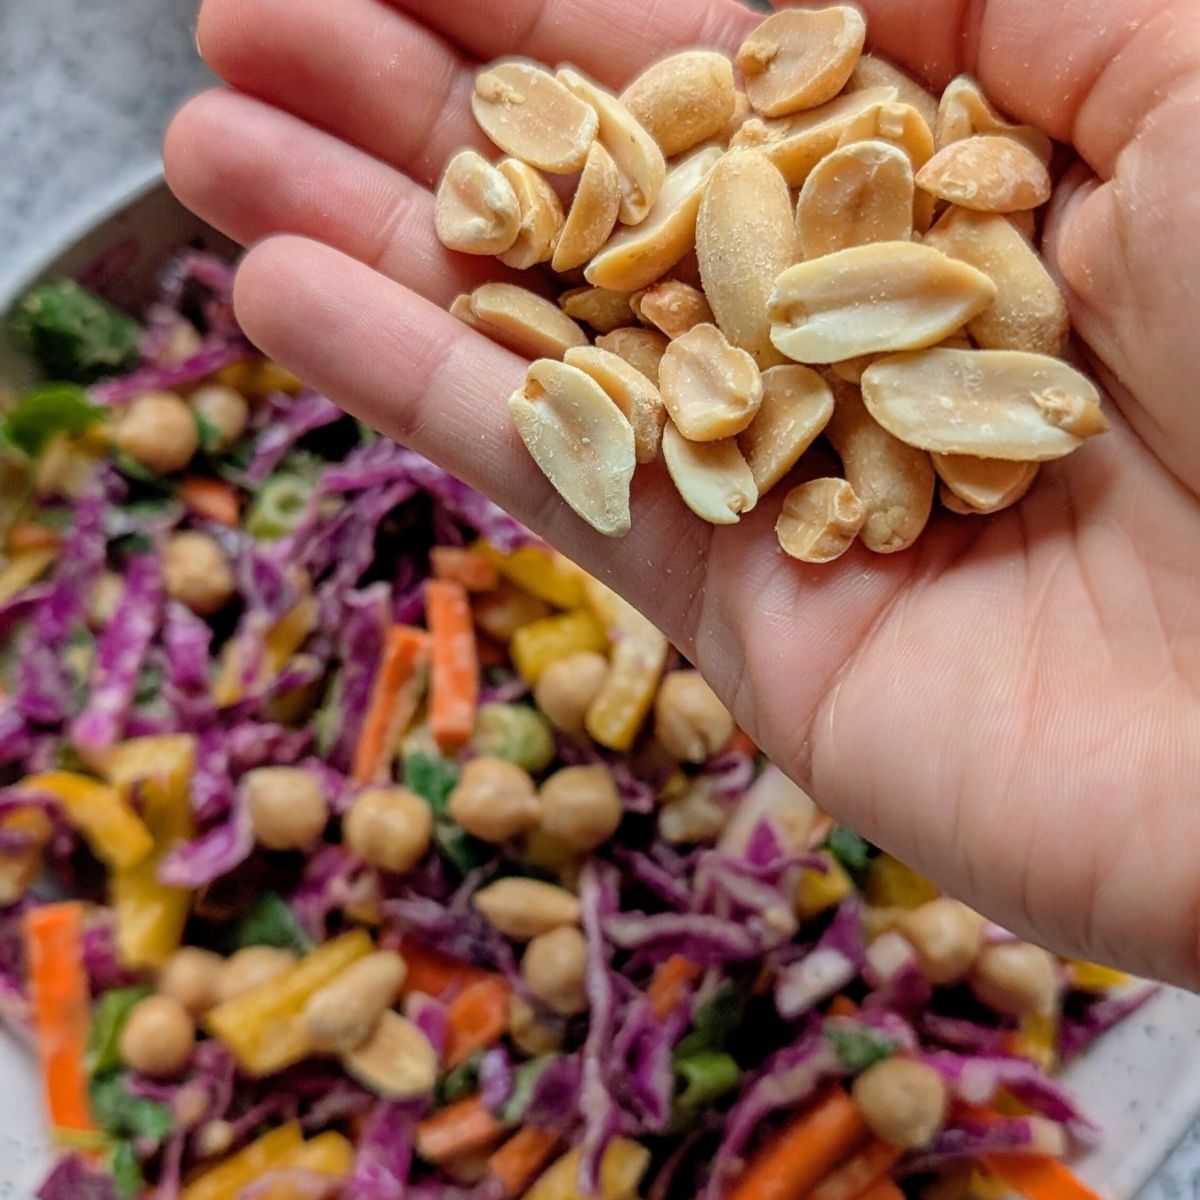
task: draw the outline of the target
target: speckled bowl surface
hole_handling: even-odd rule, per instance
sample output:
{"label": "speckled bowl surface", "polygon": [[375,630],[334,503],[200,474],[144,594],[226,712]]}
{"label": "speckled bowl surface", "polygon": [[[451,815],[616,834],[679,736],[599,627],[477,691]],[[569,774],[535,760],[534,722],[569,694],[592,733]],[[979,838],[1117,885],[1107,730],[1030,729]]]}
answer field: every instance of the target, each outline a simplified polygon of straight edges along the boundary
{"label": "speckled bowl surface", "polygon": [[[1131,1200],[1152,1176],[1200,1111],[1200,996],[1168,989],[1098,1044],[1090,1055],[1070,1069],[1064,1080],[1105,1132],[1100,1146],[1077,1163],[1078,1172],[1107,1200]],[[60,242],[26,262],[0,266],[0,313],[31,283],[43,276],[90,274],[113,300],[137,312],[149,294],[158,268],[173,249],[186,242],[226,250],[230,244],[181,209],[166,190],[156,169],[124,181],[88,214],[82,214]],[[19,1040],[0,1029],[0,1200],[31,1200],[50,1153],[31,1053]],[[27,369],[0,335],[0,381],[20,384]]]}

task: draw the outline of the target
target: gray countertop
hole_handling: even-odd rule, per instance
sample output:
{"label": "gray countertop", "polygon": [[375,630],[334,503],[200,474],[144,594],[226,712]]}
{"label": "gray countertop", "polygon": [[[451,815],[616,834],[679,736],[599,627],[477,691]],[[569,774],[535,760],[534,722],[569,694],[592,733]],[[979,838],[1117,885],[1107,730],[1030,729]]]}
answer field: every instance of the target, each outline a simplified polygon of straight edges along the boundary
{"label": "gray countertop", "polygon": [[[195,55],[191,32],[196,0],[0,0],[0,264],[35,253],[39,244],[54,240],[102,195],[118,187],[123,177],[139,172],[156,155],[165,121],[181,99],[204,86],[206,75]],[[1197,1125],[1140,1200],[1200,1200],[1200,1129]]]}

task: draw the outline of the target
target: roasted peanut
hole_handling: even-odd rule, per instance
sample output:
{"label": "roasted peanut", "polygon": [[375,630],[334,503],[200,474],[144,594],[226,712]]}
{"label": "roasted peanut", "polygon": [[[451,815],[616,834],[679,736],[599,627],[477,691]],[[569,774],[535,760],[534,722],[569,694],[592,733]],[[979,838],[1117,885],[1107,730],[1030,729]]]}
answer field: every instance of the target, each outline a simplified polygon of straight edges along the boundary
{"label": "roasted peanut", "polygon": [[886,60],[872,54],[864,54],[858,61],[845,88],[846,93],[855,93],[880,87],[890,87],[895,89],[899,102],[915,107],[930,128],[934,128],[938,114],[938,99],[919,83],[903,71]]}
{"label": "roasted peanut", "polygon": [[655,703],[655,734],[662,747],[678,761],[700,764],[719,752],[734,734],[734,722],[732,716],[701,675],[692,669],[668,673],[661,683]]}
{"label": "roasted peanut", "polygon": [[596,381],[579,369],[544,358],[530,365],[524,387],[511,396],[508,403],[515,426],[528,451],[553,486],[579,516],[598,531],[612,537],[624,536],[630,529],[630,489],[636,462],[633,426]]}
{"label": "roasted peanut", "polygon": [[1051,181],[1046,166],[1026,144],[998,134],[984,134],[951,143],[937,153],[917,174],[917,186],[934,196],[965,208],[984,212],[1013,213],[1042,206],[1051,196]]}
{"label": "roasted peanut", "polygon": [[747,94],[755,110],[769,117],[779,117],[826,103],[842,91],[861,55],[866,37],[866,24],[859,10],[846,6],[837,6],[819,10],[797,9],[775,13],[750,34],[740,48],[735,61],[745,77]]}
{"label": "roasted peanut", "polygon": [[664,155],[673,157],[722,132],[735,114],[735,87],[732,65],[726,57],[715,52],[694,50],[672,56],[653,65],[635,79],[621,96],[622,101],[642,127],[656,140]]}
{"label": "roasted peanut", "polygon": [[652,462],[657,458],[666,419],[666,412],[659,390],[647,376],[618,355],[598,346],[574,348],[567,353],[565,362],[589,375],[605,392],[629,422],[633,430],[636,461],[640,463]]}
{"label": "roasted peanut", "polygon": [[862,141],[874,141],[886,143],[902,151],[909,160],[915,174],[935,155],[935,145],[932,131],[918,109],[911,105],[897,101],[890,101],[868,110],[853,120],[842,133],[839,144],[844,147]]}
{"label": "roasted peanut", "polygon": [[435,226],[438,238],[449,250],[478,255],[497,255],[509,250],[516,240],[521,224],[520,204],[509,180],[494,166],[474,150],[464,150],[450,159],[438,188],[435,210]]}
{"label": "roasted peanut", "polygon": [[528,878],[508,877],[487,885],[474,893],[471,904],[501,933],[517,940],[528,940],[561,927],[578,925],[580,917],[580,903],[577,897],[565,889],[552,884]]}
{"label": "roasted peanut", "polygon": [[1053,143],[1044,133],[1030,126],[1013,125],[1000,116],[989,102],[976,81],[968,76],[959,76],[948,85],[942,95],[933,125],[936,135],[936,144],[939,151],[952,143],[980,134],[1002,134],[1021,142],[1044,163],[1049,164],[1053,154]]}
{"label": "roasted peanut", "polygon": [[1035,482],[1040,470],[1039,464],[988,459],[962,455],[945,455],[935,454],[930,457],[945,491],[949,491],[951,502],[945,505],[961,515],[987,514],[1001,511],[1015,504],[1026,495]]}
{"label": "roasted peanut", "polygon": [[406,963],[395,951],[377,951],[353,963],[327,985],[317,991],[308,999],[301,1017],[304,1027],[318,1049],[337,1052],[351,1051],[365,1042],[384,1013],[395,1003],[406,974]]}
{"label": "roasted peanut", "polygon": [[882,242],[844,250],[796,265],[779,276],[770,300],[771,337],[776,347],[791,358],[806,363],[833,363],[860,355],[934,345],[987,308],[995,298],[995,285],[981,272],[928,247],[908,242]]}
{"label": "roasted peanut", "polygon": [[806,563],[828,563],[843,555],[853,545],[866,519],[866,510],[847,481],[841,479],[821,478],[799,485],[788,494],[776,526],[780,546],[790,556]]}
{"label": "roasted peanut", "polygon": [[730,139],[729,150],[757,149],[762,151],[779,170],[790,187],[801,187],[809,173],[825,155],[836,148],[846,129],[870,110],[897,99],[894,87],[881,87],[841,96],[820,107],[793,117],[767,121],[757,118],[749,118]]}
{"label": "roasted peanut", "polygon": [[[568,347],[587,344],[588,339],[580,327],[550,301],[524,288],[511,284],[496,282],[482,285],[470,294],[468,301],[471,325],[524,357],[562,358]],[[462,316],[461,312],[451,308],[455,316]]]}
{"label": "roasted peanut", "polygon": [[863,375],[862,394],[870,414],[891,433],[910,445],[939,453],[1034,462],[1058,459],[1077,449],[1085,438],[1104,432],[1107,427],[1096,386],[1068,363],[1046,356],[1010,351],[969,351],[936,349],[886,357],[871,365]]}
{"label": "roasted peanut", "polygon": [[499,255],[501,262],[515,269],[524,270],[551,259],[564,225],[564,213],[557,194],[540,172],[527,164],[515,159],[506,159],[499,164],[497,170],[510,186],[518,203],[519,215],[518,233],[509,249]]}
{"label": "roasted peanut", "polygon": [[659,379],[663,402],[680,433],[691,441],[708,442],[733,437],[748,427],[759,410],[762,399],[762,382],[759,370],[750,354],[731,345],[715,325],[699,325],[669,344],[660,365]]}
{"label": "roasted peanut", "polygon": [[793,467],[826,427],[833,413],[834,403],[831,389],[816,371],[800,365],[785,365],[762,372],[763,399],[760,409],[750,426],[739,436],[739,446],[749,466],[760,496],[767,494]]}
{"label": "roasted peanut", "polygon": [[766,308],[775,279],[800,258],[790,195],[783,177],[764,154],[748,151],[725,156],[710,175],[697,220],[696,247],[705,294],[722,332],[736,346],[752,354],[761,368],[780,364],[780,356],[771,341],[771,325]]}
{"label": "roasted peanut", "polygon": [[667,279],[633,295],[629,300],[638,319],[656,328],[670,339],[682,336],[697,325],[715,323],[712,310],[702,290],[691,285],[674,279]]}
{"label": "roasted peanut", "polygon": [[428,1039],[415,1023],[391,1010],[384,1012],[365,1041],[340,1057],[347,1072],[365,1086],[379,1095],[392,1100],[414,1099],[432,1092],[438,1073],[438,1056]]}
{"label": "roasted peanut", "polygon": [[616,225],[621,201],[620,180],[616,165],[608,151],[598,141],[590,148],[580,181],[552,258],[552,268],[557,272],[562,273],[585,264],[606,244]]}
{"label": "roasted peanut", "polygon": [[664,461],[679,493],[691,510],[704,520],[717,525],[737,524],[742,515],[756,506],[758,495],[753,476],[734,439],[700,443],[688,440],[671,422],[664,429],[663,446]]}
{"label": "roasted peanut", "polygon": [[635,326],[636,320],[627,294],[589,286],[585,286],[563,293],[558,300],[566,314],[577,321],[582,321],[602,335],[623,327]]}
{"label": "roasted peanut", "polygon": [[929,230],[924,243],[978,269],[991,278],[997,290],[996,301],[969,323],[968,330],[979,346],[989,349],[1024,351],[1055,355],[1062,351],[1069,329],[1069,315],[1065,297],[1038,254],[1007,217],[952,208]]}
{"label": "roasted peanut", "polygon": [[634,292],[657,281],[694,247],[697,216],[708,175],[722,156],[721,150],[710,147],[695,151],[669,171],[656,203],[644,221],[634,227],[618,231],[586,268],[585,277],[592,285],[624,292]]}
{"label": "roasted peanut", "polygon": [[476,78],[471,106],[476,120],[485,133],[502,151],[539,169],[558,174],[568,174],[581,169],[599,128],[599,119],[592,107],[575,96],[546,70],[530,62],[515,60],[493,64],[481,70]]}
{"label": "roasted peanut", "polygon": [[596,339],[596,346],[615,354],[646,376],[657,386],[659,382],[661,361],[669,344],[667,338],[656,331],[644,329],[620,328]]}
{"label": "roasted peanut", "polygon": [[961,903],[947,897],[940,897],[905,913],[895,925],[914,947],[922,974],[934,986],[945,986],[959,982],[965,978],[982,947],[983,921],[978,915]]}
{"label": "roasted peanut", "polygon": [[503,843],[526,832],[538,823],[541,811],[533,780],[526,770],[503,759],[485,756],[470,760],[463,768],[458,784],[450,794],[448,804],[450,817],[467,833],[490,843]]}
{"label": "roasted peanut", "polygon": [[986,1005],[1002,1015],[1017,1018],[1029,1015],[1047,1015],[1053,1011],[1061,988],[1061,973],[1058,961],[1050,952],[1029,943],[1015,941],[999,943],[984,947],[976,960],[968,981],[976,996]]}
{"label": "roasted peanut", "polygon": [[904,1149],[916,1150],[928,1145],[940,1129],[945,1119],[949,1103],[948,1090],[940,1074],[931,1067],[913,1060],[896,1057],[875,1064],[855,1080],[852,1093],[864,1119],[875,1135],[889,1144]]}
{"label": "roasted peanut", "polygon": [[856,387],[838,380],[834,389],[836,405],[825,434],[842,461],[845,476],[867,515],[859,537],[869,550],[887,555],[910,547],[923,532],[931,514],[935,488],[935,475],[928,454],[898,440],[880,426],[867,410]]}
{"label": "roasted peanut", "polygon": [[571,93],[591,107],[598,117],[598,142],[608,151],[616,165],[620,181],[620,220],[626,225],[636,225],[645,220],[659,197],[667,172],[665,158],[657,143],[618,98],[572,68],[560,68],[556,77]]}
{"label": "roasted peanut", "polygon": [[797,203],[796,224],[801,255],[809,260],[850,247],[872,243],[910,240],[913,230],[913,209],[916,193],[912,165],[902,150],[883,141],[858,141],[831,153],[808,176]]}

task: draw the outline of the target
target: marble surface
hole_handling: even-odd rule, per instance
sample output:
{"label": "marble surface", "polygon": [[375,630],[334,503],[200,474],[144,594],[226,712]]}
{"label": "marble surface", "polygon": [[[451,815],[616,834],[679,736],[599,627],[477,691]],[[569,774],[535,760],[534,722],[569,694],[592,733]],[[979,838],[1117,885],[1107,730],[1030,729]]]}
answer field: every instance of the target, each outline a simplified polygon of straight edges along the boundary
{"label": "marble surface", "polygon": [[[195,55],[191,32],[196,0],[0,0],[0,265],[27,258],[77,222],[103,196],[119,189],[123,179],[139,174],[156,155],[164,124],[183,98],[205,85],[206,75]],[[1200,1200],[1200,1128],[1198,1124],[1139,1200]]]}

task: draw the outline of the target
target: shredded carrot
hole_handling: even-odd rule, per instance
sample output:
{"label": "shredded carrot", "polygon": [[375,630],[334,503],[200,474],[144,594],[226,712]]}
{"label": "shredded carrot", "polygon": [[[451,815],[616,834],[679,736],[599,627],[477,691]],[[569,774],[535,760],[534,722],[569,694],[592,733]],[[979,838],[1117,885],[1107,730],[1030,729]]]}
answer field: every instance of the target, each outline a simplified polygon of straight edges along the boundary
{"label": "shredded carrot", "polygon": [[833,1170],[809,1195],[807,1200],[855,1200],[867,1190],[880,1181],[885,1180],[901,1154],[900,1150],[877,1138]]}
{"label": "shredded carrot", "polygon": [[197,476],[191,476],[182,480],[179,490],[180,497],[185,506],[194,514],[223,525],[236,528],[240,520],[240,507],[236,490],[222,480]]}
{"label": "shredded carrot", "polygon": [[760,751],[749,735],[739,728],[735,728],[733,735],[722,750],[722,754],[737,753],[753,757],[757,757]]}
{"label": "shredded carrot", "polygon": [[420,1122],[417,1128],[416,1141],[417,1152],[429,1163],[441,1163],[488,1148],[498,1140],[503,1132],[503,1127],[485,1106],[479,1096],[475,1095],[441,1109],[432,1116]]}
{"label": "shredded carrot", "polygon": [[1099,1196],[1074,1175],[1067,1166],[1056,1160],[1039,1156],[993,1155],[984,1157],[983,1163],[988,1172],[1016,1190],[1026,1200],[1100,1200]]}
{"label": "shredded carrot", "polygon": [[683,954],[673,954],[657,967],[647,990],[647,995],[656,1018],[661,1021],[666,1019],[684,1001],[688,986],[700,977],[701,969]]}
{"label": "shredded carrot", "polygon": [[89,986],[82,959],[83,906],[76,901],[36,907],[25,916],[25,935],[28,953],[32,1009],[51,1124],[61,1130],[88,1131],[94,1129],[89,1109],[85,1053],[90,1015]]}
{"label": "shredded carrot", "polygon": [[490,1156],[488,1163],[489,1174],[501,1185],[505,1196],[515,1196],[523,1193],[541,1171],[556,1147],[558,1140],[556,1135],[538,1127],[528,1126],[518,1131]]}
{"label": "shredded carrot", "polygon": [[479,670],[472,613],[466,589],[459,584],[441,580],[430,580],[426,585],[427,623],[432,640],[432,674],[430,704],[430,726],[439,747],[446,752],[456,751],[469,739],[474,728],[479,692]]}
{"label": "shredded carrot", "polygon": [[352,771],[354,782],[361,784],[374,782],[385,772],[399,727],[410,722],[420,701],[423,669],[428,653],[428,636],[421,630],[406,626],[394,626],[388,633],[383,653],[373,686],[371,699],[355,753]]}
{"label": "shredded carrot", "polygon": [[444,1058],[445,1064],[450,1070],[466,1061],[476,1051],[493,1045],[504,1033],[508,1024],[510,991],[506,982],[497,975],[488,975],[467,985],[449,1005],[447,1013],[448,1030]]}
{"label": "shredded carrot", "polygon": [[487,592],[495,590],[499,585],[499,572],[495,562],[478,552],[460,547],[440,546],[432,549],[430,553],[432,572],[435,579],[458,583],[469,592]]}
{"label": "shredded carrot", "polygon": [[827,1015],[831,1017],[853,1017],[859,1012],[858,1007],[854,1002],[844,995],[837,995],[828,1006]]}
{"label": "shredded carrot", "polygon": [[447,955],[411,937],[403,937],[397,949],[408,965],[401,994],[405,996],[419,992],[443,1000],[450,998],[472,984],[491,977],[490,973]]}
{"label": "shredded carrot", "polygon": [[896,1183],[890,1179],[885,1178],[879,1180],[857,1196],[853,1200],[905,1200],[904,1194]]}
{"label": "shredded carrot", "polygon": [[13,524],[8,531],[6,547],[10,555],[39,549],[52,549],[60,546],[61,538],[59,533],[45,525],[31,521],[22,521]]}
{"label": "shredded carrot", "polygon": [[868,1130],[855,1102],[844,1089],[837,1087],[827,1092],[810,1108],[797,1115],[752,1156],[745,1170],[732,1189],[731,1200],[791,1200],[813,1188],[838,1164],[867,1139]]}

